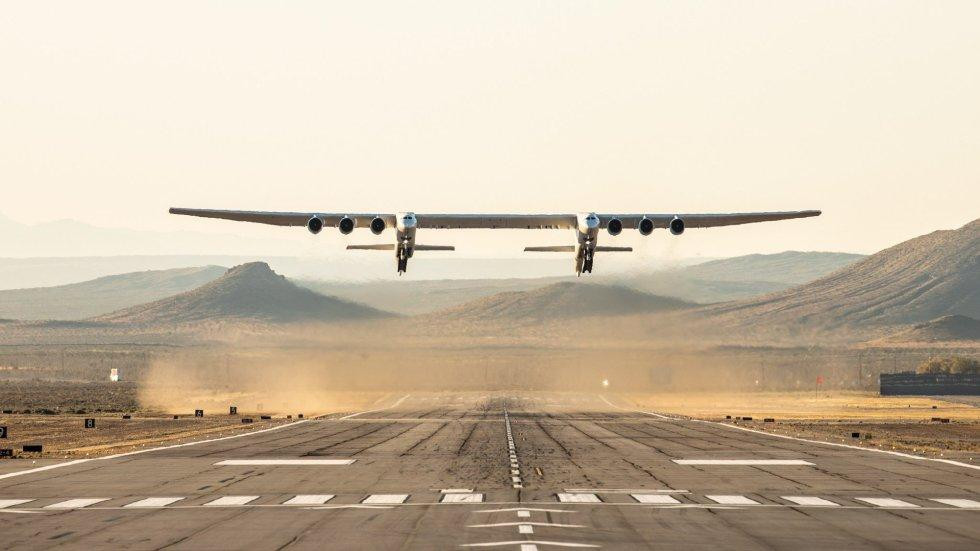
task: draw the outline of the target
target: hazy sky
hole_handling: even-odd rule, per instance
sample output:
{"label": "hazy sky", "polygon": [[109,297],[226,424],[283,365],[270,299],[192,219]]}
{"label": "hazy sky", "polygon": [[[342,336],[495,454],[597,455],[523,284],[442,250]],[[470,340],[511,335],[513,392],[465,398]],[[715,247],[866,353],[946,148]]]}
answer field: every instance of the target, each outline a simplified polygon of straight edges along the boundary
{"label": "hazy sky", "polygon": [[[647,246],[679,254],[716,256],[790,249],[870,252],[933,229],[958,227],[980,215],[980,2],[651,2],[331,2],[178,1],[126,2],[4,2],[0,27],[0,213],[27,224],[69,217],[100,226],[214,232],[306,239],[296,231],[168,216],[168,205],[269,210],[523,212],[564,211],[688,212],[824,209],[822,218],[749,227],[693,231],[672,242],[660,231]],[[420,234],[420,243],[468,245],[477,252],[523,245],[572,243],[565,233],[532,236],[484,232],[453,236]],[[334,251],[345,240],[332,233],[319,236]],[[635,233],[617,242],[638,243]]]}

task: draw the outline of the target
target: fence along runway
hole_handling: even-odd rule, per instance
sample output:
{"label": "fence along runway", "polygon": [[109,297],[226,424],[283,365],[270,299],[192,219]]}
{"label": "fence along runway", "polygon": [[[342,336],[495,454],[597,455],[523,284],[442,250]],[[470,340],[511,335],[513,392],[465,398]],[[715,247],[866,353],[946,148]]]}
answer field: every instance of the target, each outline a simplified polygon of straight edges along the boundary
{"label": "fence along runway", "polygon": [[[482,548],[500,549],[605,548],[712,546],[728,549],[785,548],[868,548],[975,549],[980,543],[980,471],[954,465],[789,440],[709,424],[633,412],[613,397],[502,393],[393,397],[387,409],[306,423],[240,438],[75,464],[0,480],[0,519],[6,548],[89,548],[96,546],[139,549],[248,547],[252,549],[381,549]],[[217,464],[225,460],[355,459],[357,461],[302,464]],[[513,483],[515,463],[521,484]]]}

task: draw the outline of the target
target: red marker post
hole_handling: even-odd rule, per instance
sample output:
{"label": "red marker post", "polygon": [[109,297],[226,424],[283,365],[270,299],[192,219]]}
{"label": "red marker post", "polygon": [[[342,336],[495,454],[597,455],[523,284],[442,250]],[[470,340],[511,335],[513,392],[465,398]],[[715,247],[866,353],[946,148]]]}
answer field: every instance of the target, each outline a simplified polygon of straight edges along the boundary
{"label": "red marker post", "polygon": [[815,387],[815,398],[817,398],[819,386],[824,382],[822,375],[818,375],[816,378]]}

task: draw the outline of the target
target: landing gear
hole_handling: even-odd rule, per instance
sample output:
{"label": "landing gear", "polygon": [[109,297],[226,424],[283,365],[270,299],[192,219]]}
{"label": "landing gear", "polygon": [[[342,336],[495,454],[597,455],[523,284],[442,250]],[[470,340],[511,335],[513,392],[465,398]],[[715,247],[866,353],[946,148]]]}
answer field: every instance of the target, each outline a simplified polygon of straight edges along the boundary
{"label": "landing gear", "polygon": [[402,245],[397,248],[397,269],[399,276],[403,273],[407,271],[407,266],[408,260],[412,255],[412,249],[404,245]]}
{"label": "landing gear", "polygon": [[583,258],[582,273],[592,273],[594,254],[594,250],[588,249],[583,249]]}

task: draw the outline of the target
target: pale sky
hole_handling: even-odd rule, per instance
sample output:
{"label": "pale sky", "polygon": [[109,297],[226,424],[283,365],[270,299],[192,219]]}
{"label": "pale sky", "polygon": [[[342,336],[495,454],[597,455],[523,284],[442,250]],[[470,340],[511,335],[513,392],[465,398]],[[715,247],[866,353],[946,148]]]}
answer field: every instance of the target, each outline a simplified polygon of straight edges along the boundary
{"label": "pale sky", "polygon": [[[304,240],[300,227],[290,230],[169,216],[167,206],[277,210],[461,212],[719,212],[823,208],[819,219],[689,232],[678,239],[657,231],[643,247],[685,256],[720,256],[791,249],[872,252],[919,234],[962,225],[980,214],[980,2],[786,2],[528,2],[337,2],[175,1],[125,2],[4,2],[0,28],[0,213],[25,224],[68,218],[100,226],[227,233]],[[419,243],[453,244],[480,253],[532,244],[571,244],[566,233],[473,233],[420,235]],[[333,251],[346,242],[376,240],[327,232],[318,237]],[[637,244],[642,239],[634,233],[607,242]]]}

